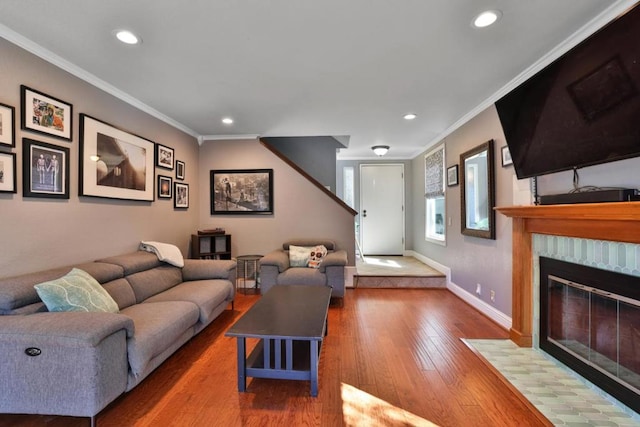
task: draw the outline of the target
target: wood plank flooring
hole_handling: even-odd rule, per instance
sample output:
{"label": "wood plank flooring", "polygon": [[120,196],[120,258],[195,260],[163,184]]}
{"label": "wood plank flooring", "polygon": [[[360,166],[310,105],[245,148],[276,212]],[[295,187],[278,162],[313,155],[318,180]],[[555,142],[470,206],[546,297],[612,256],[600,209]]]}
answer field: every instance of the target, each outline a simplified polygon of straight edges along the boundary
{"label": "wood plank flooring", "polygon": [[[355,289],[347,291],[343,306],[332,305],[329,312],[329,333],[324,342],[320,361],[319,397],[309,397],[309,382],[256,379],[249,379],[247,393],[238,393],[236,379],[236,340],[223,334],[260,296],[238,295],[234,311],[226,311],[211,325],[188,343],[132,391],[122,396],[97,416],[98,427],[127,426],[365,426],[528,426],[549,425],[540,422],[535,413],[489,369],[459,338],[508,338],[508,333],[445,289]],[[0,426],[88,426],[88,419],[66,417],[0,414]]]}

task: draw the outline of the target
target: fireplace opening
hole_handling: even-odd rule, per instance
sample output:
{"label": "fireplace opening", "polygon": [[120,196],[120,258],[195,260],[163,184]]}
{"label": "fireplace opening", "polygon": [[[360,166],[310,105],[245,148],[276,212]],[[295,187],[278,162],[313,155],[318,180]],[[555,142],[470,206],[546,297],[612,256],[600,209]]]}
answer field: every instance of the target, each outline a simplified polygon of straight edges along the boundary
{"label": "fireplace opening", "polygon": [[640,413],[640,278],[628,275],[548,258],[540,256],[540,348],[556,358],[581,375],[635,411]]}

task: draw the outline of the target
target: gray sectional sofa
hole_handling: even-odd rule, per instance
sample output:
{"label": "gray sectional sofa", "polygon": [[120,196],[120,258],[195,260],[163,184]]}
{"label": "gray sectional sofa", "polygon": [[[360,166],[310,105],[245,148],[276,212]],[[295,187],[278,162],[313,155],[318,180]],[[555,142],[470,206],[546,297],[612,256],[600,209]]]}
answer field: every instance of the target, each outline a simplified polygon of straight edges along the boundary
{"label": "gray sectional sofa", "polygon": [[235,293],[236,262],[217,260],[184,260],[184,268],[179,268],[163,263],[151,252],[138,251],[75,266],[93,276],[113,298],[119,307],[119,313],[49,312],[34,289],[35,284],[59,278],[70,271],[71,267],[59,268],[0,280],[0,413],[48,414],[91,417],[93,425],[95,415],[121,394],[132,389],[186,342],[209,324],[233,302]]}

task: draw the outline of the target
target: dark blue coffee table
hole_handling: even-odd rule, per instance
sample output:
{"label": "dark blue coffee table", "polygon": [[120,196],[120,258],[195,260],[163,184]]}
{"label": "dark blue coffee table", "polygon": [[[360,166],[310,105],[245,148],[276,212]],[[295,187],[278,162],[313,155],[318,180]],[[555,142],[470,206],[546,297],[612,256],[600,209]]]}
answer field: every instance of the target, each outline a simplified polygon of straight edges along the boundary
{"label": "dark blue coffee table", "polygon": [[[238,389],[241,393],[246,390],[246,377],[275,379],[304,380],[310,381],[311,396],[316,397],[318,393],[318,366],[322,341],[327,332],[327,317],[332,288],[321,286],[288,286],[278,285],[273,287],[228,330],[225,335],[237,338]],[[246,338],[256,338],[261,340],[248,357],[246,355]]]}

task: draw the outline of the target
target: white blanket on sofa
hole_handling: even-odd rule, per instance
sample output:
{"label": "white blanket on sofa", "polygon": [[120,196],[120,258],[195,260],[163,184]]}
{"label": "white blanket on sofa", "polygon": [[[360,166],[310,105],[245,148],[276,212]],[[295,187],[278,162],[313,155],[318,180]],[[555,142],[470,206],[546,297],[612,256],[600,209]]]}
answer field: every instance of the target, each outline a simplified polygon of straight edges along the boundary
{"label": "white blanket on sofa", "polygon": [[152,241],[141,241],[139,249],[156,254],[159,260],[181,268],[184,267],[184,260],[181,252],[175,245]]}

